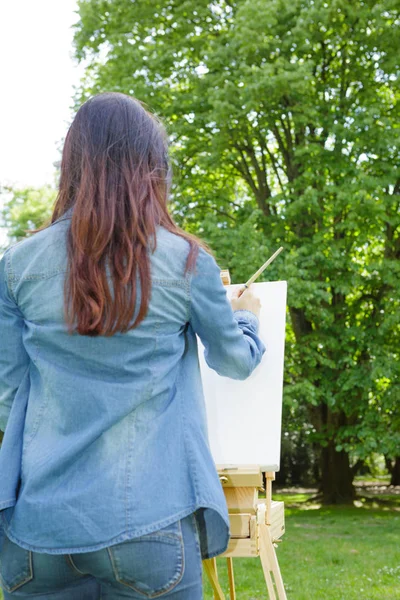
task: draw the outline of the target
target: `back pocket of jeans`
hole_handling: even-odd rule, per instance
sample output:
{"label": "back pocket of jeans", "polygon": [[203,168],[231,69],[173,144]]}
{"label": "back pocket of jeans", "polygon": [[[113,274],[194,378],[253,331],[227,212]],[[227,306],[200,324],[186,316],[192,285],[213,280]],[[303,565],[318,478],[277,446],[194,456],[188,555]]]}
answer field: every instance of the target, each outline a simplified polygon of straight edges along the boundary
{"label": "back pocket of jeans", "polygon": [[6,535],[3,541],[0,556],[0,578],[1,586],[8,592],[12,592],[20,588],[33,579],[32,552],[19,546],[10,540]]}
{"label": "back pocket of jeans", "polygon": [[162,529],[152,533],[128,540],[119,544],[114,545],[107,548],[109,553],[115,577],[118,582],[133,589],[147,598],[154,598],[170,591],[179,583],[182,578],[184,570],[184,546],[180,520]]}

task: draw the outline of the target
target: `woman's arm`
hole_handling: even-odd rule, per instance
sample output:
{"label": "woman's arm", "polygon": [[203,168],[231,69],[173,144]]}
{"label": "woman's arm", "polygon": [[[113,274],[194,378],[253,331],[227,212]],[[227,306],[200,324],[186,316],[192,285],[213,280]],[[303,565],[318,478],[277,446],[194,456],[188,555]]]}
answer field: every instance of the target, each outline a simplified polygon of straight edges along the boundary
{"label": "woman's arm", "polygon": [[0,260],[0,430],[5,431],[14,398],[29,365],[30,360],[23,343],[22,335],[24,324],[23,316],[10,290],[9,279],[11,253],[9,248]]}
{"label": "woman's arm", "polygon": [[220,269],[213,257],[200,248],[195,271],[191,276],[189,321],[193,328],[200,338],[205,348],[205,359],[208,365],[219,374],[230,378],[243,380],[250,376],[261,360],[266,348],[264,344],[258,336],[259,322],[257,316],[248,310],[233,310],[220,276]]}

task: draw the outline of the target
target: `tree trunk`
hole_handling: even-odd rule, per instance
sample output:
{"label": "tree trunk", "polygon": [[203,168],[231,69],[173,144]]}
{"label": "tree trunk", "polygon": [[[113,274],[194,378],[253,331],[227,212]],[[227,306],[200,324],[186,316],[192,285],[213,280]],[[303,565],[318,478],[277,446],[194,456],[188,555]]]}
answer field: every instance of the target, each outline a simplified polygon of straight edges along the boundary
{"label": "tree trunk", "polygon": [[394,463],[389,459],[385,458],[386,466],[387,466],[390,473],[391,477],[390,485],[396,486],[400,486],[400,456],[398,456],[397,458],[396,456]]}
{"label": "tree trunk", "polygon": [[322,502],[324,505],[335,504],[352,504],[355,497],[355,490],[353,486],[353,474],[350,466],[348,453],[344,451],[339,452],[335,451],[335,442],[329,441],[327,446],[321,449],[321,480]]}

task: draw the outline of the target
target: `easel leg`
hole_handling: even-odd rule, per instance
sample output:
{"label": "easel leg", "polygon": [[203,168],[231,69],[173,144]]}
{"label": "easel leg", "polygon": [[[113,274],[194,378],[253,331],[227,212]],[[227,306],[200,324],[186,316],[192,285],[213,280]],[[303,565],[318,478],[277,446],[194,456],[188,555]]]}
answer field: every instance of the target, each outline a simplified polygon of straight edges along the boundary
{"label": "easel leg", "polygon": [[271,571],[273,574],[276,588],[278,596],[278,600],[287,600],[287,598],[282,579],[278,562],[268,526],[261,523],[259,527],[260,537],[260,557],[262,564],[270,598],[272,600],[276,600],[276,596],[271,576]]}
{"label": "easel leg", "polygon": [[230,600],[236,600],[236,595],[234,578],[233,565],[233,558],[228,556],[227,561],[228,572],[229,582],[230,596]]}
{"label": "easel leg", "polygon": [[264,574],[265,580],[267,585],[268,593],[269,600],[276,600],[276,596],[272,578],[271,575],[271,570],[267,554],[264,548],[260,548],[260,557]]}
{"label": "easel leg", "polygon": [[225,596],[221,587],[218,580],[217,567],[216,562],[216,558],[207,559],[203,560],[203,564],[211,585],[213,589],[214,595],[214,600],[225,600]]}

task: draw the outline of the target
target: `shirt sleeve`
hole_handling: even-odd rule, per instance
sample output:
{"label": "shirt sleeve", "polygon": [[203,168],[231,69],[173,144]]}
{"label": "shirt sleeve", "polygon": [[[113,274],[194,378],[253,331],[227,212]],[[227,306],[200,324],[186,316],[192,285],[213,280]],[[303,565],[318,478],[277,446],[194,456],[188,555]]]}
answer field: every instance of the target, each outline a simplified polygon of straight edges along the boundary
{"label": "shirt sleeve", "polygon": [[0,430],[5,431],[14,398],[29,365],[30,360],[23,343],[22,335],[24,324],[23,316],[13,296],[9,286],[10,258],[9,248],[0,260]]}
{"label": "shirt sleeve", "polygon": [[220,375],[235,379],[243,380],[248,378],[261,361],[266,348],[262,340],[258,337],[259,323],[258,317],[253,313],[247,310],[239,310],[233,311],[220,275],[221,270],[212,256],[200,248],[195,271],[191,276],[189,321],[193,329],[200,338],[205,348],[205,359],[207,364]]}

